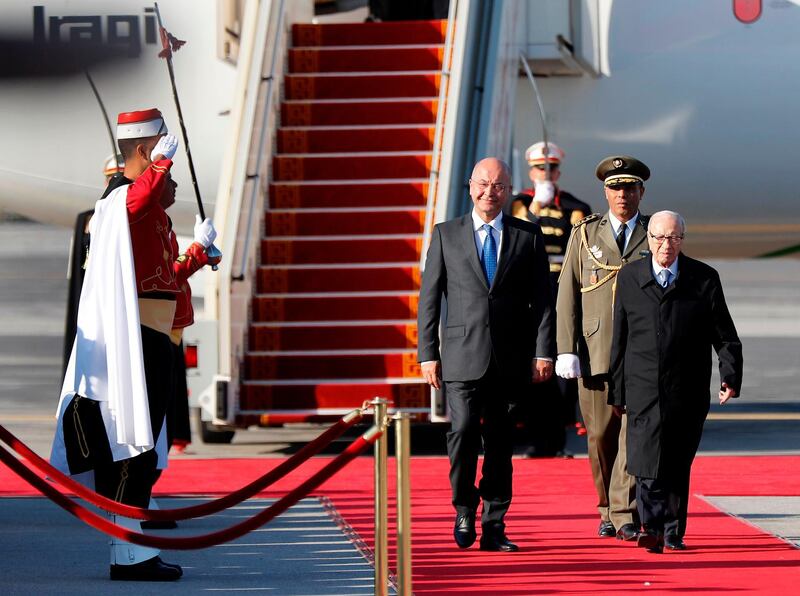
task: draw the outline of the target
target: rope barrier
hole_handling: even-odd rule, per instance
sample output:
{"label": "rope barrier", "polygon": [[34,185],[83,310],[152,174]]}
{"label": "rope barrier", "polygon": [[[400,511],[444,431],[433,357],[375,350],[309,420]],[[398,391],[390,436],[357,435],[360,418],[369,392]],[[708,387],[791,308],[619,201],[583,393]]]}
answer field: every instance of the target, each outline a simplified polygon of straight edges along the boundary
{"label": "rope barrier", "polygon": [[37,469],[90,503],[108,512],[143,520],[176,521],[211,515],[238,504],[253,496],[290,472],[319,452],[364,417],[362,408],[349,413],[289,458],[283,461],[276,467],[247,485],[234,492],[204,504],[174,509],[154,510],[145,509],[123,504],[98,494],[61,472],[29,448],[9,431],[0,424],[0,439],[25,458]]}
{"label": "rope barrier", "polygon": [[250,518],[222,530],[199,536],[176,538],[153,536],[127,530],[90,511],[80,504],[60,493],[55,487],[28,468],[4,447],[0,446],[0,460],[35,488],[65,510],[94,528],[107,534],[135,544],[156,548],[180,550],[188,550],[206,548],[236,539],[260,527],[285,511],[331,477],[376,441],[385,431],[374,425],[365,433],[356,439],[339,455],[324,467],[279,500]]}

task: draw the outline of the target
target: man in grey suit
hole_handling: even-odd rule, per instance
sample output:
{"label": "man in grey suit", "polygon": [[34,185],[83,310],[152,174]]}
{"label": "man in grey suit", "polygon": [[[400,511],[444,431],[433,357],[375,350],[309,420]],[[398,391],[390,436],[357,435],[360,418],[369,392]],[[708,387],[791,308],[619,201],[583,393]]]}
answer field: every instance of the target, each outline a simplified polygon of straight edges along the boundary
{"label": "man in grey suit", "polygon": [[[447,438],[453,504],[457,512],[453,538],[461,549],[471,546],[476,539],[475,518],[479,502],[483,500],[481,550],[514,552],[519,548],[506,538],[504,519],[512,497],[512,428],[508,404],[530,394],[530,383],[547,380],[552,375],[555,346],[554,312],[549,279],[549,266],[539,225],[502,215],[510,193],[511,180],[508,166],[496,158],[486,158],[475,164],[469,184],[473,210],[467,215],[434,226],[421,286],[418,313],[418,357],[426,382],[438,389],[443,381],[452,426]],[[441,355],[439,341],[439,326],[443,296],[447,303]],[[481,438],[484,450],[482,477],[477,489],[475,483]]]}

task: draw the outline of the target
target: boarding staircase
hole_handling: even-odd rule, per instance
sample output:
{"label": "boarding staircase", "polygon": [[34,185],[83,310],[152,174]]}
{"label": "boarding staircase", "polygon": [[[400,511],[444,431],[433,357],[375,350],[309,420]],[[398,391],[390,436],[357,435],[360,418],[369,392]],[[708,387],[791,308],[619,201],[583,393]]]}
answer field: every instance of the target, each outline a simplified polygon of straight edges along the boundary
{"label": "boarding staircase", "polygon": [[281,414],[276,420],[306,420],[347,411],[376,396],[387,397],[398,408],[421,412],[430,411],[429,395],[416,360],[416,318],[426,206],[446,29],[446,21],[416,21],[412,22],[293,25],[269,185],[265,205],[263,229],[239,393],[239,410]]}

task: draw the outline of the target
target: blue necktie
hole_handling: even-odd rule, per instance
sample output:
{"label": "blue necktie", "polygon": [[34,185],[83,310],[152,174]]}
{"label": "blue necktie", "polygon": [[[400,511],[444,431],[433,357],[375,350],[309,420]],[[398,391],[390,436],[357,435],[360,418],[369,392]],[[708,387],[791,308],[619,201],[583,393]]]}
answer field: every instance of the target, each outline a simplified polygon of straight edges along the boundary
{"label": "blue necktie", "polygon": [[483,244],[481,259],[481,263],[489,286],[492,284],[497,266],[497,250],[495,241],[492,232],[492,227],[488,224],[483,224],[483,229],[486,233],[486,237]]}
{"label": "blue necktie", "polygon": [[666,288],[670,285],[672,274],[670,270],[669,269],[665,269],[661,271],[662,275],[662,287]]}

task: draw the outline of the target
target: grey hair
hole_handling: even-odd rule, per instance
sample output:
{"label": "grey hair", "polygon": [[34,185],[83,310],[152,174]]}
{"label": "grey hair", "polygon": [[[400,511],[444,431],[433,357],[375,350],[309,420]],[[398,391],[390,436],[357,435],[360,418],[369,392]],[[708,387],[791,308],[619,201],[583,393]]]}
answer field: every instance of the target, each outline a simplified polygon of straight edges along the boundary
{"label": "grey hair", "polygon": [[667,210],[663,210],[655,213],[651,215],[648,225],[648,231],[650,231],[650,225],[653,221],[655,219],[660,216],[668,216],[676,220],[679,224],[681,228],[681,233],[683,236],[686,232],[686,225],[685,220],[682,215],[674,211]]}

